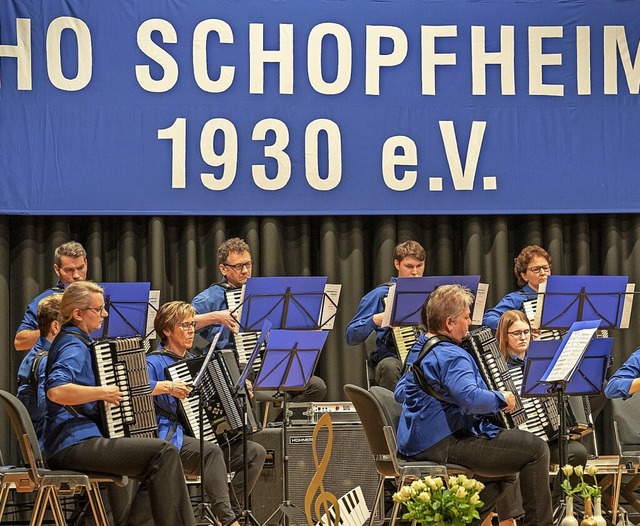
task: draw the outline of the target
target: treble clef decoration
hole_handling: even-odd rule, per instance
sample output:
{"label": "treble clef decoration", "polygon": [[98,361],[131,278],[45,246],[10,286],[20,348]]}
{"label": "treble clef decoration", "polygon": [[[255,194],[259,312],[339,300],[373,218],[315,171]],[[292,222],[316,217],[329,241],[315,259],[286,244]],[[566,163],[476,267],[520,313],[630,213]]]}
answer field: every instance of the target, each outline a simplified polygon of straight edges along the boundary
{"label": "treble clef decoration", "polygon": [[[325,412],[314,427],[312,444],[314,460],[316,472],[311,480],[305,495],[305,512],[309,526],[314,526],[315,523],[311,512],[311,505],[316,492],[319,492],[314,506],[315,516],[319,518],[322,516],[321,507],[324,507],[325,512],[329,526],[336,526],[340,518],[340,510],[338,501],[335,495],[324,490],[323,479],[329,462],[332,448],[333,438],[333,430],[331,418],[329,414]],[[327,428],[327,444],[320,460],[316,449],[318,436],[322,428]],[[333,522],[329,513],[331,506],[335,511],[335,521]]]}

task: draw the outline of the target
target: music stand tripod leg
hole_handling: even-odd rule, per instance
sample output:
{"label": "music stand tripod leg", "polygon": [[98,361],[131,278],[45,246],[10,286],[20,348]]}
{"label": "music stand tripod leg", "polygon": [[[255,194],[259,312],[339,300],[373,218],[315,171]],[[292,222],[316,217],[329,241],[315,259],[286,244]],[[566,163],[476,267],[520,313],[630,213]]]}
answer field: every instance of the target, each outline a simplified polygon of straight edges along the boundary
{"label": "music stand tripod leg", "polygon": [[196,525],[201,526],[211,525],[218,526],[217,518],[211,509],[211,504],[207,502],[205,486],[205,466],[204,443],[204,404],[203,395],[200,391],[198,394],[199,399],[198,403],[199,435],[200,463],[200,496],[201,502],[195,507],[194,512],[196,520]]}
{"label": "music stand tripod leg", "polygon": [[259,521],[254,516],[250,508],[249,502],[248,479],[248,426],[249,424],[248,419],[247,398],[248,394],[245,392],[243,393],[238,393],[241,399],[243,423],[242,435],[243,445],[243,508],[241,512],[241,518],[244,525],[261,526]]}

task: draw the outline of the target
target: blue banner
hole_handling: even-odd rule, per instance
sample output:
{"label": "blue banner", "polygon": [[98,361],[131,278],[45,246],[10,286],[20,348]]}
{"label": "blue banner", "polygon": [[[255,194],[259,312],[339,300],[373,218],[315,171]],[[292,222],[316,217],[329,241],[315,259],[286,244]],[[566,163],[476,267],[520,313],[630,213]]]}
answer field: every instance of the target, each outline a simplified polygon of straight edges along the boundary
{"label": "blue banner", "polygon": [[640,164],[640,57],[640,0],[549,1],[479,0],[109,0],[1,0],[0,5],[0,214],[175,214],[222,215],[602,213],[640,211],[640,201],[634,191]]}

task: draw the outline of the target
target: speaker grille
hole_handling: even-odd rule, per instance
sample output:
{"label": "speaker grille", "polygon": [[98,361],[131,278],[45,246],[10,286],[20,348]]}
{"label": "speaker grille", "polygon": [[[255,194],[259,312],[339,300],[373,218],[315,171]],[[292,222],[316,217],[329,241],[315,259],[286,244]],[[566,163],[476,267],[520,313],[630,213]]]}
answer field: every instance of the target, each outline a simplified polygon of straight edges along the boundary
{"label": "speaker grille", "polygon": [[[323,479],[324,490],[334,494],[338,499],[357,486],[361,487],[369,510],[372,507],[379,480],[366,438],[361,424],[342,424],[333,426],[333,444],[327,469]],[[273,464],[268,461],[252,493],[252,512],[260,523],[264,523],[284,499],[283,490],[283,467],[281,447],[282,428],[265,429],[252,436],[252,440],[261,443],[269,452],[273,452]],[[314,427],[310,425],[289,427],[287,433],[289,500],[304,512],[304,501],[306,492],[316,471],[313,456],[312,440]],[[327,445],[327,432],[321,431],[315,448],[320,461]],[[276,514],[270,524],[278,521],[280,514]]]}

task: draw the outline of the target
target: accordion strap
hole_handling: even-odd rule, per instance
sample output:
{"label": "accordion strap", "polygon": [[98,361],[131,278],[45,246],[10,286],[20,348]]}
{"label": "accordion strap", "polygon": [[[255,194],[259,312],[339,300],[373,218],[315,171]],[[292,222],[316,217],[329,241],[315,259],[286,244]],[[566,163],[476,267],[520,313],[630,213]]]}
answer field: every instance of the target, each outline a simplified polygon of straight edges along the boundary
{"label": "accordion strap", "polygon": [[423,360],[433,349],[437,344],[444,342],[451,342],[451,340],[445,336],[439,335],[434,335],[427,340],[423,346],[418,356],[414,362],[407,367],[408,370],[412,372],[417,383],[426,393],[438,400],[443,401],[443,398],[429,384],[420,366]]}

